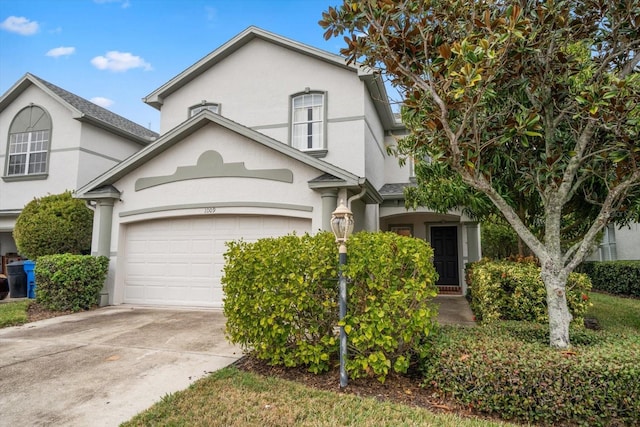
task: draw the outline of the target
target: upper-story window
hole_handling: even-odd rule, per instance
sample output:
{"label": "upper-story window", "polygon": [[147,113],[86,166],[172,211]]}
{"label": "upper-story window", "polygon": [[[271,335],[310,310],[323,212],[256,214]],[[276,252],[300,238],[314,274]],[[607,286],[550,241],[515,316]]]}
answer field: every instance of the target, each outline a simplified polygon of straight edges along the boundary
{"label": "upper-story window", "polygon": [[29,177],[42,176],[47,173],[48,157],[50,148],[51,120],[49,114],[41,107],[30,105],[18,113],[14,118],[9,129],[7,149],[7,158],[5,176],[10,177]]}
{"label": "upper-story window", "polygon": [[189,108],[189,117],[193,117],[194,116],[202,111],[208,110],[213,112],[217,114],[220,114],[220,105],[216,103],[211,103],[204,101],[200,104],[196,105]]}
{"label": "upper-story window", "polygon": [[296,148],[303,151],[316,151],[325,149],[325,94],[321,93],[305,93],[292,97],[291,143],[292,147]]}

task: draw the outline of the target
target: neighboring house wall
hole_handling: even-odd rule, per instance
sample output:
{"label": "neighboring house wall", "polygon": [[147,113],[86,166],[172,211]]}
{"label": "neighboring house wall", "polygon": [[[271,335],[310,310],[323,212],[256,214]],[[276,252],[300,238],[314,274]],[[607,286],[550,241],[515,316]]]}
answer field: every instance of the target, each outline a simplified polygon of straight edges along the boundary
{"label": "neighboring house wall", "polygon": [[605,228],[601,242],[588,259],[592,261],[630,260],[640,260],[640,224],[633,223],[628,226],[617,227],[611,224]]}
{"label": "neighboring house wall", "polygon": [[[117,164],[146,145],[156,134],[56,86],[31,75],[27,74],[0,98],[0,256],[17,251],[12,235],[16,220],[24,206],[35,198],[74,190]],[[15,117],[26,108],[41,109],[45,111],[50,122],[46,168],[42,173],[20,175],[10,174],[8,169],[9,155],[8,151],[10,132],[16,133],[17,126],[12,127]],[[102,127],[113,129],[108,131]]]}

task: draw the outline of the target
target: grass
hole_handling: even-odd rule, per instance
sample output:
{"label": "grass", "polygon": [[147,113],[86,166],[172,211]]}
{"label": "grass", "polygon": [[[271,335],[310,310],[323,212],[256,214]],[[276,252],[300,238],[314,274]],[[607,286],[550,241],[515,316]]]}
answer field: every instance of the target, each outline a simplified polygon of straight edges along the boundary
{"label": "grass", "polygon": [[640,333],[640,299],[624,298],[595,292],[590,294],[592,305],[587,312],[586,316],[596,318],[603,329],[614,332],[631,332]]}
{"label": "grass", "polygon": [[358,426],[366,427],[383,426],[456,426],[467,427],[506,426],[511,424],[468,418],[462,418],[454,414],[435,414],[425,409],[379,401],[375,399],[311,389],[297,383],[276,378],[264,377],[230,367],[219,371],[195,383],[186,390],[165,396],[161,401],[120,426],[126,427],[139,426]]}
{"label": "grass", "polygon": [[18,325],[26,323],[28,319],[27,314],[27,309],[31,301],[23,301],[11,302],[0,304],[0,328]]}

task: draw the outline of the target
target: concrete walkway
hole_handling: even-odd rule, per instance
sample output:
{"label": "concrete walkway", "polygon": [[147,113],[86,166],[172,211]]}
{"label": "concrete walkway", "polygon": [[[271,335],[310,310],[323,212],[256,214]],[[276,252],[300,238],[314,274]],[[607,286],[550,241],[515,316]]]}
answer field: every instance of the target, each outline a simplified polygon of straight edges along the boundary
{"label": "concrete walkway", "polygon": [[475,326],[474,316],[465,297],[461,296],[439,295],[433,301],[439,306],[438,321],[440,324],[449,325]]}
{"label": "concrete walkway", "polygon": [[0,426],[116,426],[149,407],[167,394],[187,388],[194,381],[237,360],[242,355],[240,349],[229,345],[224,337],[225,318],[221,310],[200,309],[150,308],[126,306],[117,306],[79,313],[8,328],[0,329]]}

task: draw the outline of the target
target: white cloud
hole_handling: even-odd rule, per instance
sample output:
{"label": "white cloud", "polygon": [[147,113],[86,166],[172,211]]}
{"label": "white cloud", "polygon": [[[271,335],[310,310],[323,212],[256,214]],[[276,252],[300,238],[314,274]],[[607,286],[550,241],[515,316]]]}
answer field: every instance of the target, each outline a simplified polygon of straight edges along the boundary
{"label": "white cloud", "polygon": [[114,101],[110,99],[103,97],[94,97],[90,99],[90,101],[102,107],[107,108],[114,104]]}
{"label": "white cloud", "polygon": [[98,56],[93,58],[91,62],[95,67],[101,70],[109,70],[115,72],[123,72],[133,68],[142,68],[147,71],[152,70],[152,66],[139,56],[135,56],[128,52],[110,51],[104,56]]}
{"label": "white cloud", "polygon": [[68,56],[72,54],[75,53],[75,47],[65,47],[61,46],[61,47],[54,48],[50,50],[46,53],[46,57],[47,56],[53,57]]}
{"label": "white cloud", "polygon": [[127,8],[131,6],[130,1],[128,0],[94,0],[94,2],[98,4],[115,3],[121,3],[121,7],[123,8]]}
{"label": "white cloud", "polygon": [[38,32],[39,28],[39,24],[35,21],[31,21],[24,17],[9,16],[0,24],[0,28],[12,32],[17,33],[21,35],[32,35]]}

